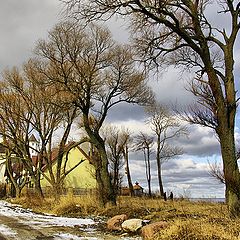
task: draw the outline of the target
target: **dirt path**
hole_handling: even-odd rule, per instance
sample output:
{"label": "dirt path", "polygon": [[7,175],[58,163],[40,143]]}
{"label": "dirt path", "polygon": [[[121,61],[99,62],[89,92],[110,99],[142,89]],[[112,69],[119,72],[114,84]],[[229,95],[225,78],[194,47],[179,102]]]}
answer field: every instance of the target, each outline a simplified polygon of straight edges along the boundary
{"label": "dirt path", "polygon": [[113,236],[102,232],[98,232],[96,227],[98,223],[93,221],[92,219],[68,218],[34,213],[30,210],[24,209],[16,205],[13,205],[4,201],[0,201],[0,240],[58,240],[121,240],[139,240],[142,238],[132,238],[124,236]]}
{"label": "dirt path", "polygon": [[53,240],[62,239],[102,239],[93,236],[99,234],[93,229],[96,224],[93,220],[89,219],[64,218],[46,215],[36,214],[29,210],[25,210],[17,206],[1,201],[0,202],[0,240],[13,240],[11,239],[17,240],[50,239],[55,239]]}

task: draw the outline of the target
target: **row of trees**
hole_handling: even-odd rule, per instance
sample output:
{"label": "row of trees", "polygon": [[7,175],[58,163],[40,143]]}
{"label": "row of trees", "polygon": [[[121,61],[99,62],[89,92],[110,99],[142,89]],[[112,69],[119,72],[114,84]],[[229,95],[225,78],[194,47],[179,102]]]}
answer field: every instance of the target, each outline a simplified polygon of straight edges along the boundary
{"label": "row of trees", "polygon": [[148,132],[133,133],[129,130],[120,129],[116,127],[111,126],[104,129],[104,136],[106,144],[110,166],[110,172],[113,184],[116,194],[118,193],[122,180],[121,182],[123,176],[120,170],[125,166],[125,173],[127,176],[128,186],[133,196],[133,191],[130,171],[129,168],[129,153],[138,151],[142,152],[145,165],[145,169],[148,186],[148,195],[152,196],[151,185],[151,180],[153,165],[157,166],[157,170],[159,189],[160,196],[164,197],[164,191],[162,177],[162,166],[165,162],[184,153],[181,147],[173,145],[173,141],[182,136],[188,134],[187,128],[182,123],[180,119],[175,114],[165,107],[158,104],[155,104],[146,108],[147,117],[146,124],[146,128]]}
{"label": "row of trees", "polygon": [[[236,90],[234,72],[235,63],[234,51],[240,27],[240,3],[236,0],[223,0],[219,1],[199,0],[172,0],[156,1],[134,0],[130,1],[126,0],[100,0],[96,1],[90,0],[62,0],[66,5],[68,14],[76,19],[87,19],[88,21],[109,19],[113,15],[127,16],[132,33],[132,38],[134,46],[142,62],[151,69],[158,69],[159,67],[173,65],[187,69],[195,73],[195,75],[190,86],[191,92],[198,98],[197,105],[191,108],[188,117],[189,122],[200,124],[212,128],[218,136],[221,148],[226,189],[226,197],[231,216],[240,216],[240,175],[237,162],[235,142],[235,122],[237,106],[239,99],[236,94]],[[224,16],[226,27],[219,28],[216,21]]]}
{"label": "row of trees", "polygon": [[[179,121],[165,107],[155,104],[153,94],[147,85],[144,71],[136,70],[136,64],[133,58],[133,54],[128,46],[117,45],[112,39],[107,29],[94,25],[88,27],[69,22],[64,22],[59,24],[50,32],[47,40],[40,40],[35,49],[35,58],[31,59],[19,69],[6,70],[2,76],[2,82],[0,98],[0,116],[1,120],[0,133],[3,139],[3,144],[6,150],[6,164],[9,178],[16,190],[16,196],[20,195],[21,190],[29,177],[34,181],[35,189],[39,197],[43,197],[40,181],[42,174],[52,185],[56,199],[62,191],[64,178],[82,162],[77,162],[73,168],[67,171],[64,166],[63,161],[64,154],[68,154],[73,147],[85,142],[90,142],[96,148],[91,157],[91,162],[96,170],[96,178],[99,185],[100,201],[104,206],[108,201],[115,203],[118,191],[120,170],[123,156],[126,164],[126,171],[129,187],[133,195],[133,189],[128,158],[130,142],[133,142],[129,132],[120,132],[115,129],[108,130],[106,137],[101,131],[109,109],[121,102],[144,104],[149,117],[147,123],[152,126],[152,131],[156,136],[156,154],[160,192],[163,197],[164,190],[161,175],[161,167],[163,162],[175,156],[182,154],[182,149],[168,145],[170,139],[186,134],[186,129],[181,127]],[[134,150],[142,150],[145,156],[147,177],[149,188],[149,195],[151,195],[150,149],[154,138],[140,132],[134,143]],[[76,142],[66,146],[74,122],[85,130],[85,136]],[[56,146],[56,137],[58,133],[57,171],[53,172],[52,151]],[[32,132],[39,137],[40,145],[36,148],[29,145]],[[14,171],[12,167],[15,162],[20,163],[23,174],[13,177]],[[38,159],[34,162],[31,158],[31,150],[38,151]],[[42,171],[43,167],[48,170],[49,176]]]}
{"label": "row of trees", "polygon": [[[112,185],[109,172],[109,162],[104,139],[100,133],[109,109],[122,102],[143,104],[148,105],[154,101],[153,95],[147,84],[144,71],[136,67],[130,47],[126,45],[120,45],[113,41],[108,29],[92,24],[86,26],[80,23],[67,22],[58,23],[49,33],[47,40],[40,40],[35,49],[35,57],[31,59],[19,69],[6,70],[3,75],[0,98],[0,116],[1,120],[0,133],[4,141],[3,143],[8,152],[7,156],[11,156],[20,160],[26,171],[26,175],[32,178],[39,197],[43,197],[41,189],[40,177],[42,173],[52,185],[56,196],[61,192],[63,180],[67,174],[82,162],[77,163],[74,168],[66,172],[63,166],[63,155],[69,152],[71,148],[84,142],[90,142],[94,147],[91,162],[95,167],[99,193],[99,200],[101,205],[116,204],[116,194]],[[67,149],[65,148],[72,126],[75,121],[85,130],[85,136]],[[40,140],[40,148],[38,156],[38,165],[34,166],[30,155],[29,140],[31,133],[36,133]],[[55,134],[61,132],[59,142],[57,157],[57,174],[53,173],[51,158]],[[49,178],[42,171],[43,163],[47,166],[49,173]],[[22,187],[14,183],[18,195]],[[8,157],[7,161],[14,161],[13,157]],[[13,172],[10,168],[9,173]]]}
{"label": "row of trees", "polygon": [[[36,65],[30,60],[21,71],[15,68],[11,71],[7,70],[3,75],[0,98],[0,120],[1,118],[0,132],[3,142],[2,144],[6,151],[6,164],[9,177],[16,190],[16,195],[19,195],[24,184],[17,184],[20,182],[25,184],[29,176],[34,183],[37,194],[41,197],[43,196],[40,183],[41,174],[45,174],[41,170],[44,164],[46,165],[50,174],[48,179],[57,195],[60,192],[62,183],[67,173],[62,170],[62,164],[63,156],[65,152],[64,148],[68,138],[73,122],[77,117],[77,109],[69,102],[65,102],[68,97],[66,94],[59,93],[57,88],[51,87],[45,88],[43,84],[43,75],[36,70]],[[61,128],[62,133],[59,142],[57,165],[57,174],[55,175],[52,168],[52,150],[54,146],[54,134]],[[33,133],[38,135],[40,142],[40,147],[31,147],[30,143],[30,138]],[[13,177],[14,169],[11,168],[16,164],[21,165],[21,169],[24,174]],[[38,158],[34,163],[30,155],[32,150],[39,152]]]}

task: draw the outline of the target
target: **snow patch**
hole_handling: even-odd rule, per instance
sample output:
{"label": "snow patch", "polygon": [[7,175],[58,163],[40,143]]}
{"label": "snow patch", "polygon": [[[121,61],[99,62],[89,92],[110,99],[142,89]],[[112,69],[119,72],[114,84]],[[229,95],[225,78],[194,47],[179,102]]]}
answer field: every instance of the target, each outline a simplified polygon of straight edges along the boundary
{"label": "snow patch", "polygon": [[86,226],[96,224],[92,219],[73,218],[61,217],[54,216],[48,215],[43,215],[34,213],[30,210],[26,210],[18,206],[2,201],[0,201],[0,214],[5,216],[8,217],[17,218],[20,222],[25,223],[37,226],[40,225],[41,227],[58,226],[68,227],[81,226]]}
{"label": "snow patch", "polygon": [[54,236],[54,240],[58,240],[62,239],[69,240],[74,240],[72,239],[77,240],[99,240],[99,238],[91,237],[79,237],[75,235],[67,233],[62,233],[58,234]]}
{"label": "snow patch", "polygon": [[0,224],[0,232],[5,236],[13,236],[17,235],[17,232],[16,232],[7,226],[3,224]]}

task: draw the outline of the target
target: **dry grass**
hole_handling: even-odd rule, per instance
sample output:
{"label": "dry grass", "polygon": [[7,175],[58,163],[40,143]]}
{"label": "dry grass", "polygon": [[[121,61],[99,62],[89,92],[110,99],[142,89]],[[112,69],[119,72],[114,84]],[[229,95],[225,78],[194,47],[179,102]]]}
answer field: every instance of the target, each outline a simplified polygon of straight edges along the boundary
{"label": "dry grass", "polygon": [[60,200],[56,200],[53,198],[46,198],[42,200],[33,196],[31,198],[27,197],[23,197],[19,199],[11,199],[11,203],[19,204],[23,207],[32,209],[35,212],[42,213],[46,213],[53,214],[61,216],[83,216],[97,213],[97,202],[95,198],[91,196],[74,196],[71,194],[69,194],[65,196],[61,196]]}
{"label": "dry grass", "polygon": [[89,215],[96,216],[104,216],[108,218],[118,214],[127,214],[129,218],[140,218],[148,220],[152,222],[165,221],[169,223],[169,227],[163,230],[153,238],[158,239],[166,240],[170,239],[175,240],[227,240],[240,240],[240,219],[231,220],[228,216],[227,206],[224,204],[216,203],[181,201],[168,201],[166,202],[160,199],[135,198],[127,197],[119,197],[117,206],[111,206],[104,208],[99,208],[96,199],[90,196],[77,196],[68,195],[62,198],[57,202],[52,199],[46,199],[43,202],[31,199],[21,199],[17,201],[25,207],[31,208],[35,211],[40,212],[46,212],[59,215],[72,216],[85,216]]}
{"label": "dry grass", "polygon": [[97,214],[98,210],[97,205],[97,200],[93,197],[89,195],[85,196],[75,196],[69,195],[63,196],[58,203],[53,204],[51,212],[58,215],[73,216],[80,216],[93,215]]}
{"label": "dry grass", "polygon": [[192,219],[185,220],[177,220],[173,221],[169,228],[163,230],[154,237],[154,239],[169,240],[169,239],[176,240],[180,239],[183,240],[235,240],[239,239],[239,222],[232,221],[228,221],[223,224],[223,223],[212,222],[207,219],[200,219],[196,220]]}

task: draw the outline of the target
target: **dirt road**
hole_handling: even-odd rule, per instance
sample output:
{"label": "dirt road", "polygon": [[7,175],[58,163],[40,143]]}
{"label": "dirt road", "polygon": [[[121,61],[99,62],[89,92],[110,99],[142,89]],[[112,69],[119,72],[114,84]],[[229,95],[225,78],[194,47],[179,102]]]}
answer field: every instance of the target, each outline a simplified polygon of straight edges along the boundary
{"label": "dirt road", "polygon": [[52,216],[46,215],[36,214],[28,210],[23,209],[15,205],[12,205],[4,201],[0,201],[0,240],[18,240],[47,239],[52,239],[56,240],[61,239],[72,239],[76,240],[81,239],[90,239],[94,240],[101,239],[96,235],[100,235],[94,229],[97,223],[90,219],[86,219],[68,218]]}
{"label": "dirt road", "polygon": [[4,201],[0,201],[0,240],[63,240],[116,240],[139,240],[142,238],[138,237],[116,236],[97,231],[97,222],[95,222],[91,219],[71,218],[53,216],[51,215],[38,214],[34,213],[30,210],[24,209],[16,205],[13,205]]}
{"label": "dirt road", "polygon": [[115,236],[111,235],[107,233],[100,232],[96,230],[98,222],[95,222],[91,219],[72,218],[60,217],[50,215],[38,214],[34,213],[30,210],[24,209],[16,205],[13,205],[4,201],[0,201],[0,240],[31,240],[35,239],[50,240],[48,239],[57,240],[121,240],[141,240],[141,237]]}

